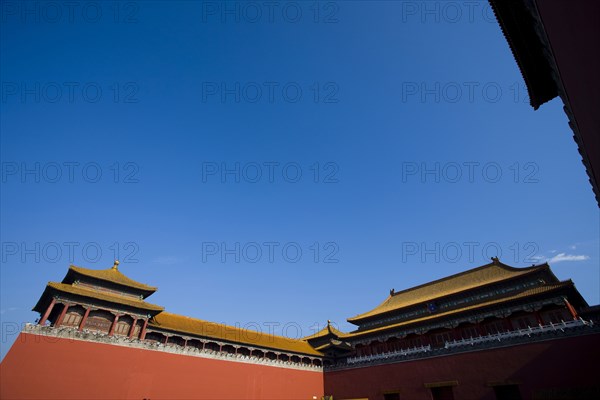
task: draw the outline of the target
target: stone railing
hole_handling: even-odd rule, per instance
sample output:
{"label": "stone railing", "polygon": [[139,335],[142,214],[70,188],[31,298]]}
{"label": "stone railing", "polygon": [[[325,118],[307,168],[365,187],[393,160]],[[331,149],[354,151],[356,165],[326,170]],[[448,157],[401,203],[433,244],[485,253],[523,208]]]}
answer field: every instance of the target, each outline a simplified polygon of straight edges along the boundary
{"label": "stone railing", "polygon": [[[136,339],[132,339],[122,336],[108,335],[108,334],[87,330],[79,331],[75,328],[67,327],[60,327],[56,328],[49,326],[45,326],[34,324],[26,324],[21,332],[38,335],[44,340],[51,342],[60,339],[69,339],[100,343],[122,346],[126,347],[158,351],[182,355],[223,360],[285,368],[315,371],[322,371],[323,367],[318,365],[297,362],[272,359],[241,354],[236,354],[208,349],[200,349],[193,347],[186,347],[172,343],[168,344]],[[303,357],[303,355],[293,354],[290,353],[289,356],[296,356]],[[259,349],[262,351],[267,352],[272,350],[266,349]]]}
{"label": "stone railing", "polygon": [[420,353],[423,353],[431,351],[431,347],[429,344],[428,346],[424,346],[401,350],[372,355],[349,358],[345,361],[349,364],[362,363],[367,363],[378,360],[383,360],[388,359],[399,358]]}
{"label": "stone railing", "polygon": [[548,340],[558,337],[566,337],[594,333],[600,333],[600,325],[596,325],[591,321],[580,319],[561,323],[544,325],[495,334],[459,340],[447,341],[444,346],[438,348],[426,346],[401,350],[366,356],[351,357],[344,360],[339,360],[337,364],[325,367],[326,371],[337,370],[382,364],[401,362],[418,359],[448,355],[457,353],[490,349],[496,347],[502,347],[521,344],[536,341]]}
{"label": "stone railing", "polygon": [[490,334],[489,335],[446,342],[444,347],[448,349],[465,346],[473,346],[477,344],[492,342],[500,342],[517,338],[525,337],[529,337],[550,332],[563,332],[567,329],[589,326],[593,326],[593,322],[584,321],[582,318],[578,320],[576,320],[555,324],[551,323],[547,325],[541,325],[513,331]]}

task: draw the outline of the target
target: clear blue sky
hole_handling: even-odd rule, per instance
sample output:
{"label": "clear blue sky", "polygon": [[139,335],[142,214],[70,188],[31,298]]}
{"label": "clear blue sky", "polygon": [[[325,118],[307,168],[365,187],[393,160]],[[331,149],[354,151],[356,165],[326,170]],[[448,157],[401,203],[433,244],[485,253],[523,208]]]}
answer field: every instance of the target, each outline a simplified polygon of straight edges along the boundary
{"label": "clear blue sky", "polygon": [[195,2],[80,2],[73,10],[62,2],[2,2],[1,67],[2,246],[1,285],[2,357],[15,339],[17,327],[38,317],[31,310],[48,281],[61,281],[70,263],[91,268],[110,268],[117,249],[122,271],[133,279],[160,287],[149,300],[175,313],[267,331],[269,326],[289,337],[310,334],[330,318],[344,330],[353,329],[344,319],[373,308],[394,288],[399,290],[485,264],[496,254],[508,265],[520,267],[548,260],[559,279],[572,278],[590,305],[599,303],[599,213],[560,101],[556,99],[535,111],[529,106],[521,75],[487,3],[453,2],[273,2],[273,8],[255,2]]}

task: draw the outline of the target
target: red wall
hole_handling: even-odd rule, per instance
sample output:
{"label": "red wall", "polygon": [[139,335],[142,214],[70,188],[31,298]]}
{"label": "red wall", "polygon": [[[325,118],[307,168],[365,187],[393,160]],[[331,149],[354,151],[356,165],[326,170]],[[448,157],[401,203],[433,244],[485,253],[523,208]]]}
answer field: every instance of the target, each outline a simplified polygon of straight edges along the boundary
{"label": "red wall", "polygon": [[[508,381],[520,382],[521,393],[524,399],[534,398],[534,393],[540,399],[568,399],[579,398],[587,400],[600,397],[590,396],[590,388],[600,394],[598,379],[600,375],[600,334],[583,336],[491,350],[465,353],[416,361],[325,373],[325,393],[334,395],[335,400],[343,399],[366,398],[373,400],[383,399],[383,393],[387,391],[399,390],[401,399],[420,400],[431,400],[431,391],[425,388],[424,383],[458,381],[458,385],[453,390],[456,399],[479,400],[495,400],[494,389],[487,384],[491,382]],[[547,396],[549,388],[560,389],[551,396]]]}
{"label": "red wall", "polygon": [[178,355],[164,352],[132,348],[21,333],[0,365],[0,398],[4,400],[13,399],[149,399],[153,400],[162,399],[273,399],[311,399],[315,396],[320,399],[323,394],[323,373],[317,372],[288,369]]}
{"label": "red wall", "polygon": [[[335,399],[356,398],[382,399],[385,391],[399,390],[402,399],[432,399],[429,390],[424,387],[425,383],[457,380],[459,385],[454,388],[455,398],[469,400],[495,400],[493,389],[486,384],[496,381],[508,381],[519,382],[524,399],[538,398],[571,399],[580,393],[582,399],[595,398],[581,389],[591,388],[600,389],[596,382],[600,372],[600,334],[590,335],[510,347],[373,367],[326,373],[323,384],[323,373],[262,366],[179,355],[168,353],[21,333],[0,366],[0,398],[4,400],[13,399],[168,399],[267,399],[272,400],[321,398],[325,384],[325,394],[333,394]],[[551,388],[563,390],[554,392],[554,397],[545,396]]]}

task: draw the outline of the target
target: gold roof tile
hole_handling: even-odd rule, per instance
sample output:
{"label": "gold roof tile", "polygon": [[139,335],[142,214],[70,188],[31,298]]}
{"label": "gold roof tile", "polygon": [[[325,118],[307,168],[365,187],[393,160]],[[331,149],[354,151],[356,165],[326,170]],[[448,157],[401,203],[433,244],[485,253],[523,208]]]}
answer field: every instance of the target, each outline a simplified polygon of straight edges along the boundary
{"label": "gold roof tile", "polygon": [[347,350],[351,350],[352,349],[351,345],[345,342],[339,340],[331,339],[331,340],[320,346],[316,347],[316,350],[321,351],[326,350],[333,347],[336,348],[343,348]]}
{"label": "gold roof tile", "polygon": [[356,331],[348,333],[346,337],[355,337],[386,330],[405,326],[450,315],[461,313],[466,311],[506,302],[521,298],[548,292],[566,287],[573,286],[573,282],[569,280],[545,285],[526,290],[520,293],[514,295],[501,298],[456,309],[444,312],[431,314],[423,317],[385,326],[362,331]]}
{"label": "gold roof tile", "polygon": [[540,270],[548,268],[548,264],[523,268],[514,268],[495,261],[495,262],[457,274],[453,275],[428,283],[398,292],[392,293],[378,306],[372,310],[347,319],[348,322],[355,323],[366,318],[374,316],[438,298],[466,290],[512,278]]}
{"label": "gold roof tile", "polygon": [[332,326],[330,322],[328,320],[328,324],[324,328],[317,332],[311,335],[302,338],[302,340],[309,340],[318,338],[326,336],[330,334],[332,334],[338,337],[345,337],[347,334],[339,330]]}
{"label": "gold roof tile", "polygon": [[73,284],[69,284],[54,282],[49,282],[47,287],[61,292],[72,294],[109,302],[153,311],[161,311],[165,309],[160,306],[148,303],[140,299],[136,299],[135,297],[125,296],[120,295],[105,291],[101,291]]}
{"label": "gold roof tile", "polygon": [[194,335],[264,348],[316,356],[322,356],[323,354],[317,351],[305,341],[278,336],[256,331],[248,330],[193,318],[188,317],[167,312],[161,312],[150,321],[149,326]]}
{"label": "gold roof tile", "polygon": [[82,275],[114,283],[119,285],[146,291],[155,292],[157,288],[132,280],[119,271],[116,267],[117,263],[112,268],[100,270],[96,270],[84,268],[73,265],[70,266],[69,270]]}

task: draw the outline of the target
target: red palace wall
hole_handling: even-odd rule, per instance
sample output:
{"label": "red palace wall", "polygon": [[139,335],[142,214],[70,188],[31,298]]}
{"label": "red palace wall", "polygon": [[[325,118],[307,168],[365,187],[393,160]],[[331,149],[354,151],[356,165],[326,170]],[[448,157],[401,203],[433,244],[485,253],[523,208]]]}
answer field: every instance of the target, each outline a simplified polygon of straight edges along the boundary
{"label": "red palace wall", "polygon": [[340,371],[329,372],[325,373],[325,393],[333,395],[335,400],[366,398],[373,400],[384,399],[383,393],[397,391],[400,395],[400,399],[421,400],[432,400],[431,391],[424,386],[429,383],[457,381],[458,385],[453,388],[454,398],[458,400],[496,400],[494,390],[489,384],[493,382],[518,383],[523,399],[594,399],[589,393],[600,393],[599,377],[600,373],[600,334],[582,336],[496,349],[459,354],[422,360]]}
{"label": "red palace wall", "polygon": [[424,384],[440,382],[457,381],[458,385],[453,388],[455,399],[470,400],[496,400],[491,383],[518,383],[523,399],[591,399],[600,389],[597,378],[600,374],[600,334],[595,334],[407,362],[325,373],[257,365],[195,357],[114,345],[21,333],[0,366],[0,398],[4,400],[15,399],[175,399],[189,399],[232,400],[247,399],[292,400],[320,398],[324,393],[334,395],[335,400],[365,398],[372,400],[382,400],[385,392],[398,391],[401,399],[420,400],[431,400],[431,394]]}
{"label": "red palace wall", "polygon": [[215,400],[266,399],[273,400],[322,398],[323,392],[323,372],[289,369],[181,355],[121,346],[21,333],[0,365],[0,396],[1,400],[18,399],[149,399],[206,399]]}

